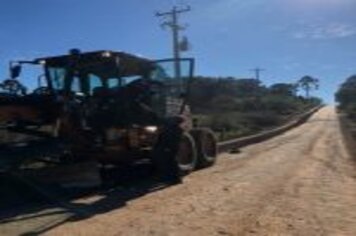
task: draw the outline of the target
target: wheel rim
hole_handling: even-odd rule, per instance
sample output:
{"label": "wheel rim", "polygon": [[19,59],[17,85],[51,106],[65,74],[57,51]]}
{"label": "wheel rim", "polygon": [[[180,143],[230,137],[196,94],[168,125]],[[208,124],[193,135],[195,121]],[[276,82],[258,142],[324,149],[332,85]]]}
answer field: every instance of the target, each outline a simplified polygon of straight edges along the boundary
{"label": "wheel rim", "polygon": [[180,140],[179,149],[177,155],[177,161],[181,169],[187,169],[192,168],[192,164],[193,164],[195,160],[194,161],[195,156],[194,153],[193,146],[190,139],[188,137],[184,136],[183,136],[181,142]]}

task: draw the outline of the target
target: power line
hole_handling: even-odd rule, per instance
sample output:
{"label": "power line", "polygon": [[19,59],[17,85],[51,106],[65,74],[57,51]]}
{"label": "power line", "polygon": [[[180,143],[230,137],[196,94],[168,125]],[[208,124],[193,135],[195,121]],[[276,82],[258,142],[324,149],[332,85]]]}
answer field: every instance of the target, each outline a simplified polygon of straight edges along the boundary
{"label": "power line", "polygon": [[181,77],[180,65],[179,61],[180,57],[180,51],[179,32],[185,29],[186,28],[178,23],[179,19],[178,18],[180,14],[191,11],[191,7],[189,6],[184,7],[186,8],[179,8],[175,6],[174,6],[172,10],[167,12],[157,12],[156,15],[158,17],[163,17],[166,19],[165,20],[162,24],[163,27],[168,27],[172,30],[173,48],[173,55],[175,63],[175,75],[176,79]]}

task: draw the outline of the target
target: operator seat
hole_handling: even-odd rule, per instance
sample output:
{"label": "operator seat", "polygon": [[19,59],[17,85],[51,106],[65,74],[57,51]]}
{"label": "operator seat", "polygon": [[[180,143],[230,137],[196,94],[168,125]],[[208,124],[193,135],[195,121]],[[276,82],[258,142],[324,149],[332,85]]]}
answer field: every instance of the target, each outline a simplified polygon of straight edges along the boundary
{"label": "operator seat", "polygon": [[110,94],[110,89],[107,88],[103,86],[98,86],[100,87],[95,87],[93,90],[93,97],[96,98],[104,98],[109,96]]}

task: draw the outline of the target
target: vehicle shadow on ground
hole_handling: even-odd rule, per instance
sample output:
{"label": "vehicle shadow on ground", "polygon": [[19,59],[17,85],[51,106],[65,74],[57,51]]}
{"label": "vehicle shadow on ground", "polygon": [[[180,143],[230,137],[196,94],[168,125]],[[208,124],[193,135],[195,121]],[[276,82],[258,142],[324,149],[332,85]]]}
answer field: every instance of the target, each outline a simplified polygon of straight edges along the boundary
{"label": "vehicle shadow on ground", "polygon": [[[14,200],[11,195],[6,197],[0,206],[0,230],[4,225],[11,224],[26,224],[26,221],[36,221],[36,223],[31,223],[31,228],[26,230],[26,232],[17,232],[16,235],[40,235],[49,231],[68,222],[73,222],[88,219],[99,214],[103,214],[124,207],[130,201],[150,193],[164,189],[172,185],[172,183],[165,183],[158,180],[153,177],[151,167],[147,165],[140,165],[128,166],[118,169],[113,169],[105,173],[104,178],[107,180],[105,186],[95,189],[85,191],[76,189],[65,190],[52,186],[51,193],[54,198],[49,199],[43,196],[39,196],[30,189],[26,189],[21,186],[21,190],[15,191],[16,198]],[[16,202],[9,204],[12,201],[22,202],[21,197],[23,194],[32,195],[26,204],[16,205]],[[84,198],[95,199],[88,201],[77,201]],[[48,216],[52,219],[48,223]]]}

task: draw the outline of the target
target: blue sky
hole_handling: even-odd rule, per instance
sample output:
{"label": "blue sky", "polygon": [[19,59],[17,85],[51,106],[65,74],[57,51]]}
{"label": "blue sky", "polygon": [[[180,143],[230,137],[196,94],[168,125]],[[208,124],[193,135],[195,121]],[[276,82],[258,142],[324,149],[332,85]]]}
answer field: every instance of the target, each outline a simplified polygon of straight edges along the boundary
{"label": "blue sky", "polygon": [[[179,0],[132,0],[128,1],[110,0],[2,0],[0,11],[0,75],[4,78],[8,77],[7,66],[10,59],[31,59],[36,57],[66,53],[71,48],[80,48],[84,51],[103,49],[110,49],[126,51],[157,59],[171,56],[171,34],[159,27],[160,20],[154,16],[155,11],[168,9],[175,4],[180,5],[190,4],[193,10],[182,17],[181,22],[189,25],[185,32],[192,44],[192,50],[184,55],[196,57],[197,63],[196,74],[218,76],[252,77],[253,73],[249,69],[259,66],[266,69],[261,78],[264,83],[268,85],[277,82],[293,82],[307,74],[320,78],[322,88],[316,93],[328,102],[333,102],[333,94],[339,84],[349,76],[356,73],[356,0]],[[24,78],[28,84],[32,78]]]}

